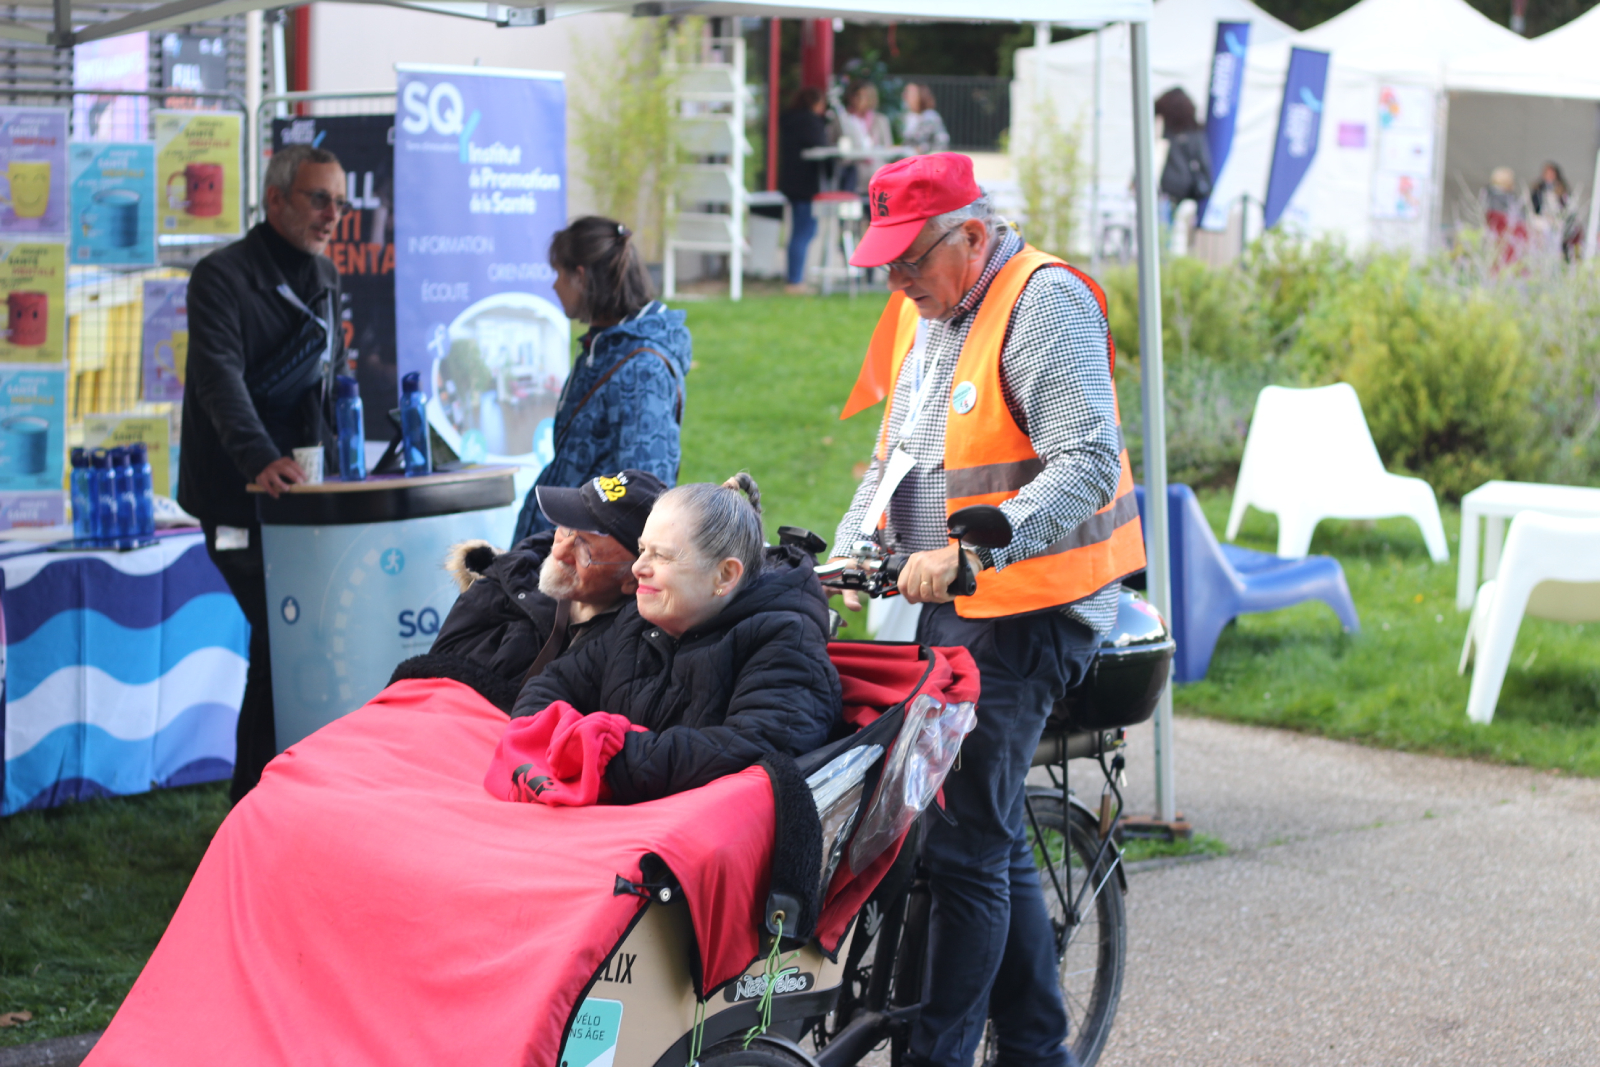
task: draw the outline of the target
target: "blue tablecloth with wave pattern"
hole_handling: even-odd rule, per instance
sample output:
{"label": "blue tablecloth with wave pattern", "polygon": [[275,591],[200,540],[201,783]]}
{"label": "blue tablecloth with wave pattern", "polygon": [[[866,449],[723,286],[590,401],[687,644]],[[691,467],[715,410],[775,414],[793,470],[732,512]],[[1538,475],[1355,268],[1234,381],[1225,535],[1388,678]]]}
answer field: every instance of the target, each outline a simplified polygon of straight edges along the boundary
{"label": "blue tablecloth with wave pattern", "polygon": [[126,553],[51,552],[12,545],[0,561],[3,577],[4,692],[0,702],[4,755],[0,816],[72,801],[221,779],[232,775],[237,717],[248,663],[248,624],[206,551],[202,533],[164,534],[156,545]]}

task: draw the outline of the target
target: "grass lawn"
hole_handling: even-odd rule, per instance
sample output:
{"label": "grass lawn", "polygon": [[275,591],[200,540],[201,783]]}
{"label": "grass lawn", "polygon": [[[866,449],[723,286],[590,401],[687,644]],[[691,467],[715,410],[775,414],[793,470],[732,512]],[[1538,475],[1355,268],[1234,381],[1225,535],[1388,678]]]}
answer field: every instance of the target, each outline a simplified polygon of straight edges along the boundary
{"label": "grass lawn", "polygon": [[103,1029],[155,946],[214,833],[228,810],[226,782],[20,813],[0,821],[0,1012],[29,1011],[33,1021],[0,1030],[0,1046]]}
{"label": "grass lawn", "polygon": [[[1387,521],[1375,524],[1323,523],[1312,549],[1341,558],[1362,619],[1363,633],[1344,636],[1331,612],[1319,603],[1242,619],[1223,634],[1207,680],[1176,692],[1179,712],[1312,731],[1378,745],[1473,757],[1591,775],[1600,774],[1600,628],[1525,621],[1493,725],[1476,728],[1464,718],[1468,683],[1454,672],[1467,617],[1453,608],[1455,564],[1432,565],[1413,524]],[[226,809],[225,787],[218,785],[81,804],[0,820],[0,1012],[31,1011],[33,1022],[0,1030],[0,1046],[103,1028],[154,946]],[[810,527],[829,541],[858,479],[852,470],[869,456],[881,409],[837,421],[884,298],[873,293],[856,299],[756,296],[736,305],[720,300],[686,304],[695,341],[695,366],[688,380],[682,481],[721,480],[741,468],[753,473],[762,487],[769,534],[782,524]],[[1275,521],[1252,511],[1241,543],[1272,550]],[[1200,498],[1214,527],[1222,528],[1228,494],[1206,493]],[[855,620],[847,636],[864,635],[864,620]],[[1446,511],[1453,544],[1458,516]]]}

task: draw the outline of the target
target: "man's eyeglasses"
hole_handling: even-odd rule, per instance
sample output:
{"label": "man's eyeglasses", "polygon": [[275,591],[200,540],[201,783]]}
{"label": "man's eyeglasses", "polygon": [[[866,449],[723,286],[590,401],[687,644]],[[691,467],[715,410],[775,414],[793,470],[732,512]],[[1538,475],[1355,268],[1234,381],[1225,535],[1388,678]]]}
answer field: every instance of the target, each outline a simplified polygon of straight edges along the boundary
{"label": "man's eyeglasses", "polygon": [[926,259],[952,234],[956,232],[960,227],[947,231],[920,256],[915,261],[893,260],[883,265],[887,270],[900,273],[913,279],[919,277]]}
{"label": "man's eyeglasses", "polygon": [[340,197],[336,199],[324,190],[300,190],[294,190],[303,194],[315,212],[324,212],[331,206],[335,209],[338,215],[342,216],[352,210],[352,205],[347,199]]}
{"label": "man's eyeglasses", "polygon": [[576,552],[580,565],[586,568],[602,568],[631,567],[634,561],[628,560],[609,562],[602,562],[594,560],[591,549],[583,537],[576,531],[563,527],[558,527],[556,531],[557,540],[566,540],[570,539],[576,541]]}

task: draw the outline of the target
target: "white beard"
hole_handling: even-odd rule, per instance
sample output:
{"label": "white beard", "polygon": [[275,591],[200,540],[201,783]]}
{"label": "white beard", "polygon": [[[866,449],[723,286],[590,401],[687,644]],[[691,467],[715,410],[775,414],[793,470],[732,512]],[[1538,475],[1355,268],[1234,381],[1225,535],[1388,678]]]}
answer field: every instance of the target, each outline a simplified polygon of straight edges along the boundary
{"label": "white beard", "polygon": [[547,557],[540,568],[538,590],[553,599],[571,599],[578,590],[580,585],[579,575],[576,569],[552,557]]}

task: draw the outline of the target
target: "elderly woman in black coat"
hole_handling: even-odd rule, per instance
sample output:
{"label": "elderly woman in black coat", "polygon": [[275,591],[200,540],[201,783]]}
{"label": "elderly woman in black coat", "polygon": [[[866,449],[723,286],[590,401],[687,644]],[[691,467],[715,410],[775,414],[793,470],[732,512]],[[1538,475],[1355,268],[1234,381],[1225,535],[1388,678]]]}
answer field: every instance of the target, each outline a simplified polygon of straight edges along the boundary
{"label": "elderly woman in black coat", "polygon": [[688,790],[749,767],[772,752],[796,756],[823,745],[841,717],[840,680],[827,655],[827,602],[808,556],[793,547],[763,548],[758,489],[743,473],[722,486],[707,483],[681,486],[661,496],[646,522],[633,572],[638,581],[637,603],[624,607],[613,627],[578,650],[554,661],[521,689],[512,717],[531,716],[560,700],[586,715],[599,710],[621,715],[645,730],[627,734],[621,749],[606,766],[604,779],[614,803],[634,803]]}

